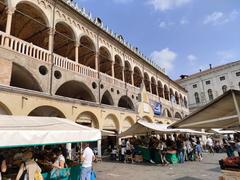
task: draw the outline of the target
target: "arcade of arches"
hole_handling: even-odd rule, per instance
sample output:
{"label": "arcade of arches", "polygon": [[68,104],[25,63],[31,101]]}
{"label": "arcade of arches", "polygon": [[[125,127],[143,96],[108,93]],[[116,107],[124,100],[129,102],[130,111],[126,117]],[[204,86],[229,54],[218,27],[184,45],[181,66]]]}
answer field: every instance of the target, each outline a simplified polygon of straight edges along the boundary
{"label": "arcade of arches", "polygon": [[[68,24],[62,21],[56,21],[47,16],[43,10],[32,2],[27,0],[28,1],[20,1],[16,6],[16,10],[7,10],[6,5],[2,0],[0,3],[0,10],[2,17],[0,20],[0,30],[25,41],[50,51],[54,53],[67,58],[78,63],[96,70],[132,85],[139,87],[144,83],[147,91],[153,94],[166,99],[167,100],[171,100],[171,96],[175,96],[175,103],[187,107],[187,102],[186,97],[180,98],[182,95],[178,92],[171,92],[171,88],[166,85],[164,85],[154,77],[150,77],[147,72],[142,73],[138,66],[132,67],[129,61],[125,60],[118,55],[112,56],[108,48],[103,46],[97,49],[93,40],[85,34],[79,38],[78,38],[71,25]],[[37,87],[33,87],[30,85],[29,89],[40,91],[42,90]],[[7,22],[7,16],[13,17],[12,19]],[[52,29],[51,21],[56,22]],[[88,96],[87,99],[95,101]],[[35,52],[27,52],[30,54]],[[16,86],[20,86],[18,83]]]}

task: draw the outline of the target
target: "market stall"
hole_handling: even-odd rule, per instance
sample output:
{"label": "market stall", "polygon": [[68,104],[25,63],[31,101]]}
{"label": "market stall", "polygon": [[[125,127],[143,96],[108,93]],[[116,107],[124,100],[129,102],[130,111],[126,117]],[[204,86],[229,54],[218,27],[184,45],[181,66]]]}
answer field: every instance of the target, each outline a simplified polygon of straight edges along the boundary
{"label": "market stall", "polygon": [[[121,133],[121,134],[118,136],[122,138],[137,135],[144,135],[153,133],[156,134],[172,134],[176,133],[181,134],[200,135],[206,134],[206,133],[189,129],[169,129],[168,127],[169,125],[162,124],[156,123],[150,123],[143,119],[142,119],[138,121],[126,131]],[[172,163],[174,164],[178,162],[178,159],[176,154],[176,150],[172,149],[169,149],[166,153],[167,160]],[[140,146],[138,147],[138,151],[140,151],[142,155],[144,160],[150,160],[150,153],[148,147]],[[155,153],[154,157],[155,157],[154,161],[157,162],[161,161],[160,160],[159,153]]]}
{"label": "market stall", "polygon": [[[1,135],[0,148],[3,149],[9,148],[9,151],[16,149],[20,147],[34,147],[40,151],[37,147],[41,146],[72,143],[87,142],[92,142],[101,139],[101,134],[100,130],[95,129],[79,125],[69,120],[65,119],[50,117],[36,117],[14,116],[10,116],[0,115],[0,137]],[[59,170],[59,173],[65,175],[65,177],[60,179],[75,179],[79,176],[81,169],[80,163],[75,162],[71,162],[72,166]],[[49,179],[49,173],[45,172],[43,175],[45,179]]]}
{"label": "market stall", "polygon": [[[234,90],[230,90],[211,102],[182,120],[175,123],[170,126],[172,128],[185,128],[204,129],[208,130],[214,128],[223,128],[226,130],[240,130],[240,91]],[[239,173],[235,173],[234,171],[240,171],[240,156],[235,158],[227,158],[220,161],[221,169],[229,168],[233,171],[222,171],[224,179],[239,179]]]}

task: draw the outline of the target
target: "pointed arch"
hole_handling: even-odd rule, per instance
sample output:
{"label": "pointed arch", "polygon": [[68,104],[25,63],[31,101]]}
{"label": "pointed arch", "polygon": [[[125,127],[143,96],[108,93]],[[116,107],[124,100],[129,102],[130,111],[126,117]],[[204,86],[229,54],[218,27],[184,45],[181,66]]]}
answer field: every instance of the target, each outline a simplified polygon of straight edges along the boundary
{"label": "pointed arch", "polygon": [[110,76],[112,76],[112,59],[110,51],[105,47],[101,46],[103,47],[100,47],[99,52],[99,71],[103,73],[108,74]]}
{"label": "pointed arch", "polygon": [[12,22],[11,31],[11,35],[12,35],[25,41],[26,41],[43,48],[48,49],[48,44],[49,36],[48,31],[49,33],[49,23],[47,15],[36,5],[33,3],[29,1],[21,1],[16,5],[16,9],[13,15]]}
{"label": "pointed arch", "polygon": [[56,23],[55,27],[54,46],[53,52],[69,59],[73,61],[75,61],[75,49],[76,39],[75,34],[71,26],[66,23],[62,21],[60,21]]}
{"label": "pointed arch", "polygon": [[128,63],[130,62],[126,60],[125,62],[124,73],[124,78],[126,83],[131,84],[132,84],[132,68],[130,63]]}
{"label": "pointed arch", "polygon": [[28,70],[21,66],[15,63],[13,63],[12,70],[10,85],[15,87],[27,89],[41,92],[43,91],[39,83],[32,74]]}
{"label": "pointed arch", "polygon": [[151,117],[147,116],[143,116],[143,119],[147,121],[148,122],[152,123],[153,121]]}
{"label": "pointed arch", "polygon": [[135,110],[134,105],[132,101],[128,96],[122,96],[119,101],[118,103],[118,107],[126,108],[127,109],[134,110],[134,108]]}
{"label": "pointed arch", "polygon": [[116,115],[112,114],[110,114],[106,116],[103,123],[103,128],[101,129],[106,130],[114,131],[118,133],[120,129],[120,123]]}
{"label": "pointed arch", "polygon": [[114,103],[113,99],[109,91],[108,90],[106,91],[105,92],[102,97],[101,102],[101,104],[112,105],[113,107]]}
{"label": "pointed arch", "polygon": [[121,56],[115,55],[114,60],[115,58],[114,65],[114,77],[120,80],[123,80],[123,66],[122,59],[119,57]]}
{"label": "pointed arch", "polygon": [[7,4],[3,1],[5,0],[1,0],[4,2],[0,3],[0,12],[1,16],[0,23],[0,31],[5,32],[6,28],[7,18]]}
{"label": "pointed arch", "polygon": [[88,86],[82,82],[77,81],[73,80],[72,81],[68,81],[61,85],[58,89],[55,94],[60,96],[72,98],[86,101],[95,102],[96,102],[96,100],[93,93],[92,92],[90,88],[88,88]]}
{"label": "pointed arch", "polygon": [[134,69],[134,73],[133,71],[134,75],[133,73],[134,81],[134,86],[139,87],[141,86],[143,78],[143,76],[140,69],[138,68],[140,67],[135,66]]}
{"label": "pointed arch", "polygon": [[78,63],[82,64],[83,65],[87,66],[93,69],[96,69],[95,65],[96,55],[96,48],[94,43],[91,38],[86,35],[85,35],[80,38],[79,52],[78,55]]}
{"label": "pointed arch", "polygon": [[177,91],[175,91],[175,96],[176,104],[180,104],[179,101],[179,95]]}
{"label": "pointed arch", "polygon": [[47,105],[45,106],[40,106],[32,110],[28,115],[29,116],[33,116],[48,117],[53,117],[66,118],[66,117],[62,111],[61,112],[58,108],[51,106],[47,106]]}
{"label": "pointed arch", "polygon": [[172,116],[172,115],[169,109],[165,108],[163,111],[163,116],[166,117],[171,118]]}
{"label": "pointed arch", "polygon": [[132,118],[129,116],[127,116],[124,120],[122,126],[122,132],[126,131],[128,129],[133,125],[134,125],[134,121],[133,118]]}

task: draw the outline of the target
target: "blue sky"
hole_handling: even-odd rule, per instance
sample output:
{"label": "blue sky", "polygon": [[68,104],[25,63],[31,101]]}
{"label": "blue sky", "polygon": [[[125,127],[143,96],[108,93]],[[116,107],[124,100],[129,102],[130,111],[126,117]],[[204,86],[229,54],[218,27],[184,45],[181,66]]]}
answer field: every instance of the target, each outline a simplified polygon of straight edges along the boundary
{"label": "blue sky", "polygon": [[138,47],[146,56],[150,57],[163,68],[165,68],[167,73],[171,78],[176,79],[182,74],[191,74],[200,70],[198,69],[206,69],[210,63],[215,66],[240,59],[240,0],[74,0],[81,6],[92,12],[93,16],[97,16],[101,18],[105,24],[115,32],[122,35],[129,42],[134,46]]}

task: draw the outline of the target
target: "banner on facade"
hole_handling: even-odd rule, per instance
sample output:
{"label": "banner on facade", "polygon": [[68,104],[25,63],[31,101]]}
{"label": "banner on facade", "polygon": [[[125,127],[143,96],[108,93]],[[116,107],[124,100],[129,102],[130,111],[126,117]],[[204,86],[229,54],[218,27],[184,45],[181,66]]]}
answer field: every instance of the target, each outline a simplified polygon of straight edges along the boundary
{"label": "banner on facade", "polygon": [[160,117],[161,114],[162,106],[160,102],[152,101],[151,99],[150,104],[153,110],[155,115],[159,115]]}

